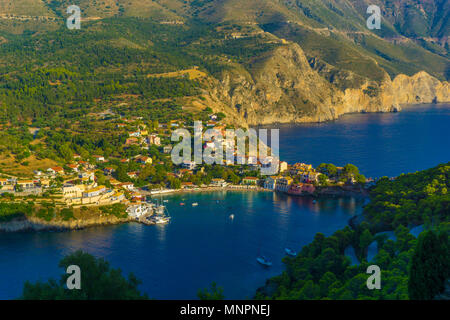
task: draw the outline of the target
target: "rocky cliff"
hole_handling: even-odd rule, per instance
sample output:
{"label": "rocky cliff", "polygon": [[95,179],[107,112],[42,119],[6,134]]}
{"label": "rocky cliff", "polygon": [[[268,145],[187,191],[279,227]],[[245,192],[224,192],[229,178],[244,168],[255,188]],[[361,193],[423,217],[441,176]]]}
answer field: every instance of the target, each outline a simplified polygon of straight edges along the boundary
{"label": "rocky cliff", "polygon": [[60,220],[45,221],[45,220],[35,217],[25,217],[6,222],[0,223],[0,233],[3,232],[7,233],[11,232],[34,231],[50,231],[48,230],[61,231],[76,230],[96,226],[107,225],[111,225],[133,221],[129,218],[118,218],[114,216],[108,216],[106,217],[99,217],[81,220],[64,221]]}
{"label": "rocky cliff", "polygon": [[237,67],[226,71],[219,80],[212,80],[206,98],[207,104],[212,105],[215,110],[224,112],[230,122],[241,125],[254,125],[276,123],[320,122],[335,119],[345,113],[364,112],[389,112],[401,110],[401,104],[441,102],[449,102],[450,98],[448,81],[443,83],[425,72],[420,72],[413,76],[399,75],[392,80],[386,72],[382,83],[366,80],[362,81],[357,87],[342,89],[335,83],[326,79],[319,72],[312,68],[300,46],[294,43],[290,43],[276,49],[271,53],[252,61],[246,69]]}

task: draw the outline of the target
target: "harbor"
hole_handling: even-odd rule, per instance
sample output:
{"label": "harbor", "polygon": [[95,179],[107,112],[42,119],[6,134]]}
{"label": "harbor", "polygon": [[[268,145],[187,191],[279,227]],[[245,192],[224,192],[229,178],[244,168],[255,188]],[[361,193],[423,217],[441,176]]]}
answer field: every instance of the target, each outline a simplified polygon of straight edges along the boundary
{"label": "harbor", "polygon": [[156,204],[151,202],[145,202],[133,205],[128,207],[126,211],[129,217],[130,217],[135,221],[141,223],[145,225],[149,225],[166,224],[170,222],[170,217],[167,209],[165,205],[160,204]]}

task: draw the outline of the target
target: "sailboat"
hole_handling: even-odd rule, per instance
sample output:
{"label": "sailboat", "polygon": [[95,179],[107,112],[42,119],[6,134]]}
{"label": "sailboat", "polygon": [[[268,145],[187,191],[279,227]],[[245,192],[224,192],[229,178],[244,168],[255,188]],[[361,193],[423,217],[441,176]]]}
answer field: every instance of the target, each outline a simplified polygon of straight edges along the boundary
{"label": "sailboat", "polygon": [[164,216],[156,216],[153,218],[153,222],[156,224],[165,224],[169,222],[170,222],[170,217]]}
{"label": "sailboat", "polygon": [[264,256],[260,256],[256,258],[257,262],[264,266],[268,267],[272,266],[272,262],[269,260]]}
{"label": "sailboat", "polygon": [[263,255],[260,254],[261,242],[258,249],[258,257],[256,259],[258,263],[266,267],[268,267],[272,266],[272,262]]}
{"label": "sailboat", "polygon": [[157,204],[154,211],[155,213],[156,214],[152,217],[152,221],[156,224],[165,224],[171,221],[169,220],[171,219],[169,215],[165,215],[166,211],[168,212],[165,206],[161,204]]}
{"label": "sailboat", "polygon": [[290,248],[285,248],[285,251],[287,255],[295,257],[296,255],[297,257],[297,252]]}

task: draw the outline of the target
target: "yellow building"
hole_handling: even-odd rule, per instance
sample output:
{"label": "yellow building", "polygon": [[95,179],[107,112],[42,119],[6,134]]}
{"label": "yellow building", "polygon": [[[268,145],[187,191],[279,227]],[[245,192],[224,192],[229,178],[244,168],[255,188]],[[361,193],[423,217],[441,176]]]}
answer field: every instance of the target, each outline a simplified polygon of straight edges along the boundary
{"label": "yellow building", "polygon": [[35,186],[34,181],[30,180],[19,180],[18,182],[17,180],[17,185],[23,188],[24,189],[30,188],[34,188]]}
{"label": "yellow building", "polygon": [[65,185],[67,186],[63,186],[62,190],[64,199],[65,198],[81,198],[83,193],[85,190],[85,185]]}
{"label": "yellow building", "polygon": [[106,187],[104,186],[97,186],[97,187],[90,189],[84,192],[83,192],[82,196],[85,197],[93,197],[97,196],[106,191]]}

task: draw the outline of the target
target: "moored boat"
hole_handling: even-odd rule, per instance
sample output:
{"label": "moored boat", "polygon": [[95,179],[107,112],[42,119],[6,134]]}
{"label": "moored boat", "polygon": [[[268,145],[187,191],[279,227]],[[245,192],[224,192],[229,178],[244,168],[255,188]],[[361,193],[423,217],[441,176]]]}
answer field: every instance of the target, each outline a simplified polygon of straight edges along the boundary
{"label": "moored boat", "polygon": [[165,224],[169,222],[170,222],[170,217],[164,216],[156,216],[154,217],[153,218],[153,222],[156,224]]}
{"label": "moored boat", "polygon": [[297,257],[297,252],[296,252],[293,250],[289,248],[285,248],[285,251],[287,255],[295,257],[296,255]]}
{"label": "moored boat", "polygon": [[264,256],[261,256],[256,259],[258,263],[262,264],[261,265],[269,267],[272,266],[272,262],[269,260]]}

